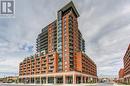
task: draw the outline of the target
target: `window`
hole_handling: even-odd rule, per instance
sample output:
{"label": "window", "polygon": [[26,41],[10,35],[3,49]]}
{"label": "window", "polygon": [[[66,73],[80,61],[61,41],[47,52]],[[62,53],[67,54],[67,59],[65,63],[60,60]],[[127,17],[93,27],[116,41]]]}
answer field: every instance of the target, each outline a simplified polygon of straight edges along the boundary
{"label": "window", "polygon": [[62,65],[62,62],[60,61],[57,63],[60,65]]}
{"label": "window", "polygon": [[66,20],[66,16],[65,15],[64,20]]}
{"label": "window", "polygon": [[65,63],[66,64],[67,64],[66,60]]}
{"label": "window", "polygon": [[64,21],[64,26],[66,26],[66,21]]}
{"label": "window", "polygon": [[66,28],[66,25],[63,27]]}
{"label": "window", "polygon": [[68,54],[63,55],[66,57],[67,55]]}

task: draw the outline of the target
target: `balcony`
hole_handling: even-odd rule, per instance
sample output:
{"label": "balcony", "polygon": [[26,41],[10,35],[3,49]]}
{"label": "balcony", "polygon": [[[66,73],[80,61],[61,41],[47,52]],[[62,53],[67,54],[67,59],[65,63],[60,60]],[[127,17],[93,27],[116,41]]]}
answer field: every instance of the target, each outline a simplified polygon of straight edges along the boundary
{"label": "balcony", "polygon": [[53,70],[49,70],[48,72],[53,72]]}
{"label": "balcony", "polygon": [[73,69],[75,67],[73,65],[69,65],[71,66],[69,67]]}
{"label": "balcony", "polygon": [[45,69],[44,71],[41,71],[41,73],[46,73]]}
{"label": "balcony", "polygon": [[40,49],[44,48],[45,51],[45,48],[48,49],[48,44],[44,44],[46,45],[41,45],[41,48]]}
{"label": "balcony", "polygon": [[73,33],[69,33],[69,37],[72,37],[73,39]]}
{"label": "balcony", "polygon": [[49,58],[53,57],[53,54],[49,54],[48,56]]}
{"label": "balcony", "polygon": [[53,61],[54,59],[54,57],[49,58],[50,61]]}
{"label": "balcony", "polygon": [[45,67],[46,65],[47,64],[43,64],[41,65]]}
{"label": "balcony", "polygon": [[44,60],[46,60],[46,57],[44,56],[41,58]]}
{"label": "balcony", "polygon": [[73,46],[69,46],[69,49],[72,50],[73,48]]}
{"label": "balcony", "polygon": [[43,41],[45,42],[40,42],[40,46],[48,46],[48,41]]}
{"label": "balcony", "polygon": [[36,65],[37,68],[40,68],[40,65]]}
{"label": "balcony", "polygon": [[40,61],[40,58],[36,58],[36,61]]}
{"label": "balcony", "polygon": [[42,38],[48,36],[48,32],[47,31],[42,33],[39,35],[39,38]]}
{"label": "balcony", "polygon": [[49,63],[50,68],[51,67],[54,67],[54,64],[53,63]]}
{"label": "balcony", "polygon": [[43,40],[47,40],[48,39],[48,35],[47,35],[43,37],[38,38],[40,39],[38,40],[36,41],[39,42]]}
{"label": "balcony", "polygon": [[50,64],[54,63],[54,60],[49,60],[48,64],[49,63]]}
{"label": "balcony", "polygon": [[46,67],[43,67],[44,70],[46,70]]}
{"label": "balcony", "polygon": [[73,58],[71,56],[69,60],[71,61],[69,62],[73,62]]}
{"label": "balcony", "polygon": [[54,33],[53,31],[53,36],[56,37],[57,35],[57,31],[55,31]]}

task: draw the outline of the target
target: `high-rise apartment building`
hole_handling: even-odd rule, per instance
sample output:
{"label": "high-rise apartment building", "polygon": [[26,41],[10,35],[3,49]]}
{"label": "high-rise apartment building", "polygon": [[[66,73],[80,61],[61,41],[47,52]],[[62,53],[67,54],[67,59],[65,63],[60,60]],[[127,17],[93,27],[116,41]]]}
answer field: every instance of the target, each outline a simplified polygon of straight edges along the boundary
{"label": "high-rise apartment building", "polygon": [[19,82],[28,83],[39,83],[44,84],[51,83],[55,84],[56,83],[71,83],[75,84],[78,83],[97,82],[97,69],[96,65],[85,53],[85,42],[79,29],[78,28],[78,22],[77,20],[79,16],[79,14],[74,5],[72,1],[66,5],[57,12],[57,19],[53,22],[42,29],[41,33],[38,35],[36,47],[37,48],[37,52],[36,54],[26,58],[25,59],[24,61],[20,63],[19,68]]}
{"label": "high-rise apartment building", "polygon": [[125,83],[130,84],[130,43],[128,47],[128,48],[123,59],[124,59],[124,79]]}

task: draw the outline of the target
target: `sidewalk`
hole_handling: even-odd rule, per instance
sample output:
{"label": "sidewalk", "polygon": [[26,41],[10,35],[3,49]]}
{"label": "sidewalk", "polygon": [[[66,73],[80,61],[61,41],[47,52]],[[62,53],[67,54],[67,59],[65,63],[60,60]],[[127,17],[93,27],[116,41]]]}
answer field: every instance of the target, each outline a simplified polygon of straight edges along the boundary
{"label": "sidewalk", "polygon": [[115,83],[114,82],[113,86],[130,86],[130,85],[119,84]]}

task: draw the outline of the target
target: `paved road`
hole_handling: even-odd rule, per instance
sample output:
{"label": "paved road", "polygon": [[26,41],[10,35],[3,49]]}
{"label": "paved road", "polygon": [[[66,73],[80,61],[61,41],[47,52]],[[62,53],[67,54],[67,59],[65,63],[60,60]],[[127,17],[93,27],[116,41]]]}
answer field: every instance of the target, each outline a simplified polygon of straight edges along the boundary
{"label": "paved road", "polygon": [[[66,86],[119,86],[114,84],[108,83],[96,83],[98,84],[88,85],[83,84],[77,85],[63,85]],[[24,85],[12,84],[0,84],[0,86],[64,86],[62,85]],[[119,85],[122,86],[126,86],[124,85]]]}

